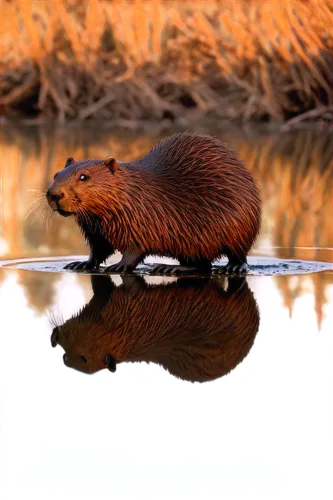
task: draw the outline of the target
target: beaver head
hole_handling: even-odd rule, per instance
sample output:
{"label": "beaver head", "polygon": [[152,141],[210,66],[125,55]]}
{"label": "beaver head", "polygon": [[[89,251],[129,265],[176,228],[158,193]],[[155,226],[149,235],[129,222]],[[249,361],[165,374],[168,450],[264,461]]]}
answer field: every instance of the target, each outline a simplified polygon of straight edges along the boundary
{"label": "beaver head", "polygon": [[46,193],[47,201],[52,210],[65,217],[72,215],[84,214],[88,211],[93,213],[91,202],[92,199],[95,205],[101,197],[101,186],[108,184],[110,174],[115,174],[117,167],[117,163],[114,157],[110,156],[105,160],[101,160],[95,159],[75,162],[73,158],[68,158],[65,165],[64,169],[56,173],[53,180]]}
{"label": "beaver head", "polygon": [[[105,368],[112,372],[116,371],[117,362],[113,355],[102,353],[102,349],[97,345],[95,349],[90,346],[83,343],[79,346],[73,345],[67,335],[68,332],[66,326],[66,324],[62,326],[54,326],[51,336],[51,341],[52,347],[56,347],[59,344],[64,348],[65,352],[63,356],[64,365],[86,373],[91,374]],[[76,326],[75,334],[79,335],[81,330],[85,331],[87,326],[85,322],[82,325],[74,320],[74,330]],[[73,324],[71,320],[68,323]]]}

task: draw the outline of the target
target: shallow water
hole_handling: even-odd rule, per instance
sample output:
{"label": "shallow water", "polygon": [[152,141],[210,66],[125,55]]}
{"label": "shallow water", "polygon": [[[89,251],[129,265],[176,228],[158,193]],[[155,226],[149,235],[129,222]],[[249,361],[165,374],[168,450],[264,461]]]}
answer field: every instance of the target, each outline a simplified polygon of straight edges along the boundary
{"label": "shallow water", "polygon": [[[248,257],[248,267],[247,276],[275,276],[306,274],[333,270],[333,263],[300,260],[282,259],[264,257]],[[72,272],[76,273],[80,271],[70,271],[65,269],[66,264],[76,260],[83,261],[88,257],[85,254],[80,256],[70,256],[65,259],[61,258],[35,259],[22,259],[3,261],[0,265],[11,268],[22,269],[38,272],[62,272],[67,273]],[[133,275],[149,276],[154,270],[154,265],[156,260],[165,261],[168,259],[156,259],[152,256],[146,259],[144,264],[138,265]],[[223,269],[228,259],[221,259],[214,262],[211,273],[202,276],[208,277],[209,276],[219,275],[228,276]],[[104,263],[100,268],[92,273],[88,273],[84,271],[80,274],[111,274],[105,271],[105,267]],[[116,254],[109,262],[117,262],[120,258]],[[195,277],[199,274],[191,274],[187,273],[186,277]],[[158,276],[160,273],[153,273]],[[171,262],[172,258],[167,260]],[[175,276],[178,273],[174,272]]]}
{"label": "shallow water", "polygon": [[[137,157],[156,141],[156,137],[103,132],[96,138],[91,132],[49,133],[30,130],[28,135],[18,131],[2,132],[2,219],[1,260],[25,259],[0,267],[0,475],[0,496],[7,500],[19,497],[85,499],[103,496],[118,498],[198,498],[259,499],[332,498],[333,432],[333,349],[332,152],[330,139],[309,133],[281,137],[245,135],[238,131],[217,134],[238,150],[258,179],[263,194],[264,216],[261,234],[249,260],[250,272],[245,280],[217,276],[180,279],[147,275],[149,267],[143,266],[136,279],[61,271],[68,256],[87,254],[81,236],[70,219],[55,218],[47,231],[39,219],[25,218],[32,196],[28,189],[44,189],[66,157],[106,156],[112,152],[123,158]],[[107,360],[112,371],[106,370],[105,354],[113,354]],[[152,258],[147,260],[148,265],[161,259]],[[64,325],[56,336],[55,326]]]}

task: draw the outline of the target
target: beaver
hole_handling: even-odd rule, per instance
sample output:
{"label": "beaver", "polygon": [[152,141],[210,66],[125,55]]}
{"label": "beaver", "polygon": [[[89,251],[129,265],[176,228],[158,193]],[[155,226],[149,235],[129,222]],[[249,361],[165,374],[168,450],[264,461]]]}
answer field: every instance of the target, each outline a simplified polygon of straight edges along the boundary
{"label": "beaver", "polygon": [[118,364],[125,362],[151,362],[161,365],[171,374],[184,380],[201,382],[216,379],[228,373],[242,361],[252,347],[259,325],[259,311],[255,300],[244,277],[214,278],[193,278],[181,277],[174,282],[163,285],[148,285],[143,277],[122,275],[122,284],[116,287],[107,275],[92,275],[91,280],[94,294],[89,303],[77,314],[62,324],[55,324],[51,336],[51,343],[54,348],[58,343],[65,351],[63,358],[65,365],[90,374],[105,368],[115,373]]}
{"label": "beaver", "polygon": [[157,144],[141,159],[129,162],[119,162],[112,155],[105,160],[97,159],[77,161],[69,157],[64,169],[57,173],[46,194],[50,207],[64,217],[74,215],[78,224],[90,247],[90,255],[88,261],[68,263],[64,268],[94,270],[117,250],[123,254],[120,262],[104,268],[109,272],[130,272],[150,254],[178,259],[180,266],[159,265],[155,270],[162,274],[173,272],[211,272],[212,261],[224,255],[229,259],[224,272],[236,273],[247,272],[247,255],[259,232],[261,217],[261,202],[258,188],[251,174],[233,151],[212,136],[186,132],[173,135]]}

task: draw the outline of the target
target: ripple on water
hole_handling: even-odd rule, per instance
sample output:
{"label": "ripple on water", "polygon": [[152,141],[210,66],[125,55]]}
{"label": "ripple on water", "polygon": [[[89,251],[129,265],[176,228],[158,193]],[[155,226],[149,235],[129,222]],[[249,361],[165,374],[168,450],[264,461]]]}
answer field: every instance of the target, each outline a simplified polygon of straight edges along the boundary
{"label": "ripple on water", "polygon": [[[248,260],[249,269],[248,276],[274,276],[287,275],[306,274],[319,272],[333,270],[333,263],[311,261],[295,260],[288,260],[266,257],[250,257]],[[0,262],[0,266],[8,268],[21,269],[43,272],[65,272],[69,273],[73,271],[63,269],[68,262],[74,260],[86,260],[86,256],[73,256],[65,259],[62,257],[57,258],[41,259],[17,260]],[[141,264],[136,270],[141,274],[148,274],[153,266],[149,264]],[[221,260],[216,262],[212,270],[215,271],[226,263],[226,260]],[[86,271],[81,271],[80,273],[88,274],[93,274]],[[100,271],[95,271],[94,274],[102,272],[103,266]]]}

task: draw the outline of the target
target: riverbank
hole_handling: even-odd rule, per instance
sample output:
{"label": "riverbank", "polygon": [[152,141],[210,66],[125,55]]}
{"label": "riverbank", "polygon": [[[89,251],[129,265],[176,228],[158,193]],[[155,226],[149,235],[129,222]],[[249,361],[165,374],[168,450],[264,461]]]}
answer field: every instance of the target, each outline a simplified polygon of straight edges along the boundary
{"label": "riverbank", "polygon": [[128,2],[91,0],[87,2],[56,0],[52,2],[34,2],[28,1],[2,2],[2,61],[0,65],[0,114],[4,120],[22,120],[41,123],[56,119],[61,122],[73,120],[85,121],[94,119],[133,129],[143,122],[167,122],[196,121],[203,118],[225,119],[243,122],[269,122],[288,130],[308,122],[319,121],[320,125],[333,124],[333,38],[331,28],[333,20],[333,0],[284,1],[274,0],[269,2],[253,1],[170,2],[157,0]]}

